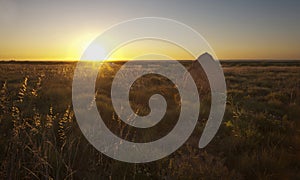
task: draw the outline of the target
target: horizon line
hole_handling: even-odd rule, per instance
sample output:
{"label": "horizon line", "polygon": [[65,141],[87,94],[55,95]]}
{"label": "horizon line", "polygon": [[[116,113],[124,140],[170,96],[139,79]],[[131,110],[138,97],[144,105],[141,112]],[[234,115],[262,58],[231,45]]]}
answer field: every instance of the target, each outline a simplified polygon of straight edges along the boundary
{"label": "horizon line", "polygon": [[[0,62],[62,62],[66,63],[70,62],[78,62],[82,60],[72,60],[50,59],[45,59],[47,60],[42,59],[38,59],[30,60],[32,59],[13,60],[15,59],[8,60],[0,59]],[[271,61],[276,61],[280,62],[281,61],[283,62],[300,61],[300,59],[267,59],[261,58],[263,59],[218,59],[218,61],[233,61],[242,61],[246,62],[253,61],[251,62],[266,61],[264,62]],[[174,61],[174,60],[168,60],[169,59],[163,60],[148,59],[142,60],[127,60],[123,59],[125,60],[103,60],[101,61],[110,62],[118,62],[137,61]],[[189,59],[183,60],[185,59],[181,59],[179,60],[175,60],[175,61],[194,61],[197,59]],[[96,61],[90,60],[92,61],[87,60],[83,60],[81,61],[92,62],[98,62]]]}

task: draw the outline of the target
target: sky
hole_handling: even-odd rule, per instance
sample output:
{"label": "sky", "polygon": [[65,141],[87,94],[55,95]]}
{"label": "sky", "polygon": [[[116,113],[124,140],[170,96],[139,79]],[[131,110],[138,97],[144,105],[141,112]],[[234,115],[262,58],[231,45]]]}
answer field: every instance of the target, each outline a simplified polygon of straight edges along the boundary
{"label": "sky", "polygon": [[[0,60],[78,60],[89,43],[106,29],[113,25],[129,19],[153,16],[173,19],[181,22],[193,28],[203,36],[214,50],[219,59],[300,59],[300,1],[294,0],[263,0],[242,1],[238,0],[203,0],[124,0],[120,1],[106,0],[0,0]],[[128,58],[123,54],[121,58]]]}

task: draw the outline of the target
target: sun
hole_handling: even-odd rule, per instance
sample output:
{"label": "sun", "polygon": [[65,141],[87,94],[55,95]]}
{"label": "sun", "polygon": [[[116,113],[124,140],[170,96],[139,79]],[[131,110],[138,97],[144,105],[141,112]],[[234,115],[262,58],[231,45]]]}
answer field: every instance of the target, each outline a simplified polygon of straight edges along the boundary
{"label": "sun", "polygon": [[104,46],[100,44],[96,43],[92,43],[94,44],[90,44],[86,50],[84,52],[82,56],[84,58],[80,60],[95,61],[103,61],[107,59],[106,55],[107,53]]}
{"label": "sun", "polygon": [[[87,48],[91,45],[93,41],[99,34],[97,33],[84,33],[84,35],[80,35],[75,38],[71,41],[69,46],[67,47],[66,58],[64,59],[73,60],[80,60],[81,58],[81,57]],[[93,51],[97,51],[95,50],[104,52],[104,48],[98,45],[98,47],[93,47]],[[96,60],[95,58],[92,59]],[[95,53],[96,52],[92,53],[95,54]]]}

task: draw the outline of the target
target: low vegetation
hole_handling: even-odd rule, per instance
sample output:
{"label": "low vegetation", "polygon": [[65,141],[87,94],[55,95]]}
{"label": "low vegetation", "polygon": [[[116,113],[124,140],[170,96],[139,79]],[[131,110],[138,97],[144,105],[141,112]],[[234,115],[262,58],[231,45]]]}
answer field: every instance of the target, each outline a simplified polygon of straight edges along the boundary
{"label": "low vegetation", "polygon": [[[223,63],[227,86],[228,96],[226,111],[222,125],[216,136],[210,144],[203,149],[198,149],[198,141],[208,116],[210,103],[209,93],[200,92],[201,100],[201,112],[199,120],[194,132],[187,142],[175,152],[167,157],[154,162],[142,164],[131,164],[114,160],[102,154],[89,144],[82,134],[78,126],[73,112],[71,99],[72,77],[76,63],[6,63],[2,62],[0,68],[0,164],[0,179],[153,179],[300,179],[300,64],[295,63],[287,65],[283,63],[241,63],[235,62]],[[142,115],[150,111],[147,104],[150,93],[160,93],[167,99],[168,105],[167,115],[163,119],[159,126],[146,131],[129,127],[118,118],[111,104],[109,89],[115,72],[120,68],[120,63],[109,63],[106,68],[105,75],[100,74],[97,82],[96,96],[97,106],[107,126],[118,136],[131,141],[146,142],[162,137],[167,132],[159,130],[162,128],[170,131],[176,122],[180,105],[178,101],[178,93],[170,81],[160,76],[146,76],[137,81],[131,91],[131,106]],[[187,62],[183,64],[188,67],[191,63]],[[199,87],[200,91],[207,88]]]}

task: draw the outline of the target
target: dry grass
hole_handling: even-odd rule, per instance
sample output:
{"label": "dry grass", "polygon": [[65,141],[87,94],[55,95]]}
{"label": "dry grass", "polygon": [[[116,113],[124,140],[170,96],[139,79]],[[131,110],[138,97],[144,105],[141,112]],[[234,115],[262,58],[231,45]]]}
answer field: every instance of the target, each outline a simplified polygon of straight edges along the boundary
{"label": "dry grass", "polygon": [[[209,96],[206,92],[208,86],[199,87],[203,101],[200,118],[194,133],[185,145],[169,156],[156,162],[141,164],[130,164],[113,160],[100,153],[89,144],[81,133],[76,123],[71,104],[71,86],[74,64],[33,64],[3,63],[0,68],[1,73],[0,108],[0,155],[0,179],[108,179],[235,179],[295,179],[300,178],[300,143],[299,123],[300,111],[300,65],[287,66],[247,65],[237,66],[225,65],[224,69],[228,88],[228,102],[226,112],[222,126],[214,140],[204,149],[198,149],[197,144],[209,111]],[[134,86],[131,100],[132,108],[145,115],[149,111],[146,94],[150,94],[157,90],[166,97],[170,105],[166,115],[159,127],[145,131],[126,126],[116,115],[111,105],[109,89],[114,72],[120,67],[116,65],[110,67],[104,74],[100,74],[97,93],[97,105],[99,109],[104,109],[102,114],[106,123],[114,133],[121,137],[129,140],[142,142],[156,139],[164,135],[160,128],[172,130],[178,113],[178,95],[171,83],[158,77],[146,77],[137,83],[146,83],[135,86],[148,92],[140,92]],[[156,83],[157,88],[146,88],[150,83]]]}

